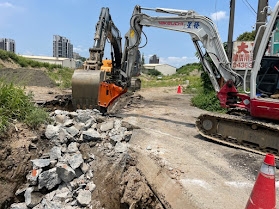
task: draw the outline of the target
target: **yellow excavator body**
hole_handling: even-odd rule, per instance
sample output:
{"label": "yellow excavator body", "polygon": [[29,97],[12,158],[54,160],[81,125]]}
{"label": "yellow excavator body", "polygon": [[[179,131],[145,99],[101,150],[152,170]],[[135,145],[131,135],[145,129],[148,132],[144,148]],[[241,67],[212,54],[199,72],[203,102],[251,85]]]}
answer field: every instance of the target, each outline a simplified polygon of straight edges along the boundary
{"label": "yellow excavator body", "polygon": [[103,64],[100,69],[102,71],[104,71],[110,73],[112,69],[112,61],[107,59],[103,60],[102,59],[102,64]]}

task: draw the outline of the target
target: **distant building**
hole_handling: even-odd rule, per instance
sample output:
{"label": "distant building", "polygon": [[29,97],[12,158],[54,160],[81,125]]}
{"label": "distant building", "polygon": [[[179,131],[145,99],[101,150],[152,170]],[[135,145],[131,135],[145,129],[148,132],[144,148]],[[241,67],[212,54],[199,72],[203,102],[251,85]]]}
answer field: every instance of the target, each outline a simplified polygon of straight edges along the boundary
{"label": "distant building", "polygon": [[7,51],[9,51],[15,53],[15,41],[13,39],[1,38],[0,39],[0,49]]}
{"label": "distant building", "polygon": [[76,64],[76,68],[79,69],[79,68],[83,68],[83,64],[84,62],[78,59],[79,60],[75,60]]}
{"label": "distant building", "polygon": [[64,37],[58,35],[54,35],[53,38],[53,57],[74,58],[73,57],[73,46],[70,42],[70,40]]}
{"label": "distant building", "polygon": [[149,60],[149,64],[159,64],[159,57],[158,59],[157,55],[152,55],[154,56],[151,56]]}
{"label": "distant building", "polygon": [[76,61],[74,59],[70,58],[55,57],[41,56],[22,55],[20,55],[20,56],[40,62],[44,62],[52,64],[61,65],[62,67],[66,67],[74,69],[76,68]]}
{"label": "distant building", "polygon": [[146,69],[154,69],[160,72],[164,75],[171,75],[176,73],[176,68],[170,65],[166,64],[145,64],[142,66]]}
{"label": "distant building", "polygon": [[73,52],[73,58],[77,60],[78,59],[80,59],[80,57],[79,53],[75,52]]}

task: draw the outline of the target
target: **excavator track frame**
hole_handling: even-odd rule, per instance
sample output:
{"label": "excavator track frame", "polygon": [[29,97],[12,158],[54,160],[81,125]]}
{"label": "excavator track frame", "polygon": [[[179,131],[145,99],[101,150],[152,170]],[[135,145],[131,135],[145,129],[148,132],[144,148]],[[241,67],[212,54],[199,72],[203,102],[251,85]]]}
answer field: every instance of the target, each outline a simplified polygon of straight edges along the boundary
{"label": "excavator track frame", "polygon": [[199,116],[196,122],[196,126],[200,134],[205,137],[217,142],[248,151],[264,155],[267,153],[271,153],[275,155],[278,160],[279,158],[279,140],[278,138],[279,128],[277,124],[269,123],[262,121],[256,121],[249,117],[238,116],[222,114],[209,113],[207,114],[203,114]]}

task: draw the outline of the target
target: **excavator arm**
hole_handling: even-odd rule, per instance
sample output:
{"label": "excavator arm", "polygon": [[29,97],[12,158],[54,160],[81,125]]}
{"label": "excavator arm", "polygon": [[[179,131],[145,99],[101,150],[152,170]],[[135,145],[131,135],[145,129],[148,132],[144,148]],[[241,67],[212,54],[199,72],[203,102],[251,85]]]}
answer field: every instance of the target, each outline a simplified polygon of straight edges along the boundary
{"label": "excavator arm", "polygon": [[[234,87],[241,85],[243,81],[242,77],[231,69],[231,66],[218,33],[215,25],[210,18],[200,15],[194,11],[188,10],[179,10],[159,8],[154,9],[150,8],[144,8],[139,6],[135,6],[130,22],[130,29],[125,36],[125,45],[122,60],[121,68],[116,71],[114,79],[108,82],[107,83],[113,83],[122,88],[122,90],[115,94],[114,87],[110,89],[105,81],[103,87],[100,88],[99,106],[106,108],[110,105],[112,101],[123,93],[130,85],[131,79],[139,65],[138,50],[141,43],[141,38],[143,26],[150,27],[154,27],[181,32],[189,33],[195,46],[204,69],[208,74],[216,92],[221,92],[219,96],[221,103],[225,108],[228,104],[228,98],[225,97],[229,90],[225,86],[225,90],[222,90],[224,83]],[[142,12],[142,10],[149,10],[159,13],[166,13],[173,16],[150,16]],[[205,55],[209,55],[215,67],[211,66]],[[237,92],[236,88],[232,88],[235,95]],[[201,50],[203,46],[205,53]],[[229,104],[234,106],[239,104]]]}
{"label": "excavator arm", "polygon": [[[117,98],[128,90],[134,82],[133,77],[139,75],[141,66],[139,49],[143,26],[150,27],[154,27],[181,32],[190,34],[199,56],[204,69],[208,74],[216,92],[221,92],[219,97],[224,107],[228,105],[226,95],[228,90],[221,91],[224,83],[229,83],[230,86],[239,86],[243,81],[242,77],[232,70],[215,25],[212,20],[193,11],[189,10],[179,10],[159,8],[154,9],[135,6],[130,22],[130,29],[125,35],[125,45],[122,55],[120,33],[112,21],[108,8],[102,8],[96,28],[93,47],[89,49],[90,57],[84,64],[84,71],[76,71],[72,79],[73,102],[74,106],[91,107],[91,104],[98,104],[99,107],[105,110]],[[106,39],[109,39],[114,52],[112,56],[113,67],[110,75],[108,78],[102,75],[99,71],[102,64]],[[159,13],[166,13],[172,16],[150,16],[142,12],[142,10],[150,10]],[[215,66],[210,65],[205,55],[209,55]],[[237,93],[236,88],[234,88],[232,93]],[[205,52],[203,54],[202,46]]]}
{"label": "excavator arm", "polygon": [[82,70],[79,69],[75,71],[72,77],[72,100],[74,108],[93,108],[98,107],[98,95],[100,82],[105,79],[105,72],[100,71],[102,64],[102,59],[103,59],[106,42],[108,39],[112,48],[111,58],[112,64],[112,69],[121,67],[122,50],[121,41],[121,36],[120,32],[112,20],[111,16],[109,12],[109,8],[103,7],[100,13],[99,19],[96,25],[96,28],[93,47],[89,49],[90,57],[84,63],[84,69]]}
{"label": "excavator arm", "polygon": [[100,17],[99,15],[99,20],[96,25],[96,29],[94,38],[94,42],[93,47],[89,49],[90,55],[90,57],[84,64],[85,69],[101,70],[100,69],[102,62],[106,42],[107,38],[110,42],[114,52],[113,57],[112,57],[116,67],[120,67],[121,63],[122,51],[121,40],[121,36],[120,32],[113,22],[111,16],[109,12],[109,8],[105,7],[104,6],[101,10]]}
{"label": "excavator arm", "polygon": [[[190,10],[179,10],[159,8],[154,9],[150,8],[143,8],[139,6],[136,6],[131,19],[131,23],[129,47],[134,49],[137,48],[141,41],[141,32],[142,26],[153,27],[188,33],[190,35],[195,46],[204,69],[209,75],[212,83],[216,91],[218,92],[222,86],[217,81],[222,77],[225,82],[232,80],[236,86],[240,85],[242,81],[241,77],[232,70],[231,67],[215,25],[210,18],[200,15],[194,11]],[[143,10],[151,10],[160,13],[166,13],[174,16],[161,17],[161,16],[152,17],[140,12]],[[201,42],[204,49],[214,63],[215,69],[213,69],[203,54],[200,44]],[[129,71],[129,66],[126,71]]]}

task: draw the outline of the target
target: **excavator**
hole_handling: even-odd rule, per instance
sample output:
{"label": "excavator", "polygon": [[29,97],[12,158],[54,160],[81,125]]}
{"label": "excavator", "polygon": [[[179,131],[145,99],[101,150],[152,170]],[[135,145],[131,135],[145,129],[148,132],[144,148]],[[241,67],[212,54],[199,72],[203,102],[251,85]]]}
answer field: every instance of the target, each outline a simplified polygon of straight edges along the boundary
{"label": "excavator", "polygon": [[[254,56],[252,67],[247,69],[244,76],[239,75],[232,67],[227,56],[216,26],[211,19],[192,10],[182,10],[163,8],[146,8],[136,5],[132,14],[130,21],[130,29],[125,35],[125,45],[122,57],[121,64],[115,66],[110,77],[104,80],[100,81],[98,89],[98,106],[104,111],[111,105],[113,101],[127,91],[127,89],[131,84],[132,73],[138,66],[139,46],[142,40],[143,27],[153,27],[181,32],[189,34],[194,45],[204,70],[208,75],[222,107],[227,109],[229,114],[209,113],[200,115],[196,122],[196,126],[200,134],[205,137],[224,144],[262,154],[271,153],[279,158],[279,138],[278,140],[279,127],[277,123],[279,120],[279,101],[276,96],[279,89],[279,57],[271,52],[272,40],[279,26],[279,1],[272,11],[268,12],[270,16],[267,24],[261,26],[256,36],[255,42],[258,48],[254,48]],[[167,16],[151,16],[141,11],[148,11],[167,14]],[[250,73],[250,87],[246,87],[247,74]],[[237,89],[244,89],[241,92]]]}
{"label": "excavator", "polygon": [[[121,40],[122,40],[120,32],[112,20],[108,7],[102,7],[100,14],[99,19],[96,25],[93,48],[89,48],[90,57],[83,63],[83,69],[79,69],[75,70],[72,79],[72,103],[74,108],[95,108],[99,106],[98,96],[102,96],[103,92],[99,95],[99,86],[101,81],[107,80],[106,83],[110,83],[110,87],[114,89],[111,93],[114,95],[118,95],[118,93],[122,92],[121,94],[125,93],[128,89],[135,91],[141,88],[141,80],[137,78],[140,74],[141,65],[140,58],[140,52],[138,51],[134,68],[129,75],[127,84],[120,84],[118,80],[120,71],[126,63],[122,63],[123,57]],[[111,47],[111,59],[103,59],[107,39],[110,43]],[[125,92],[119,87],[124,86]],[[107,102],[106,108],[109,104]]]}

